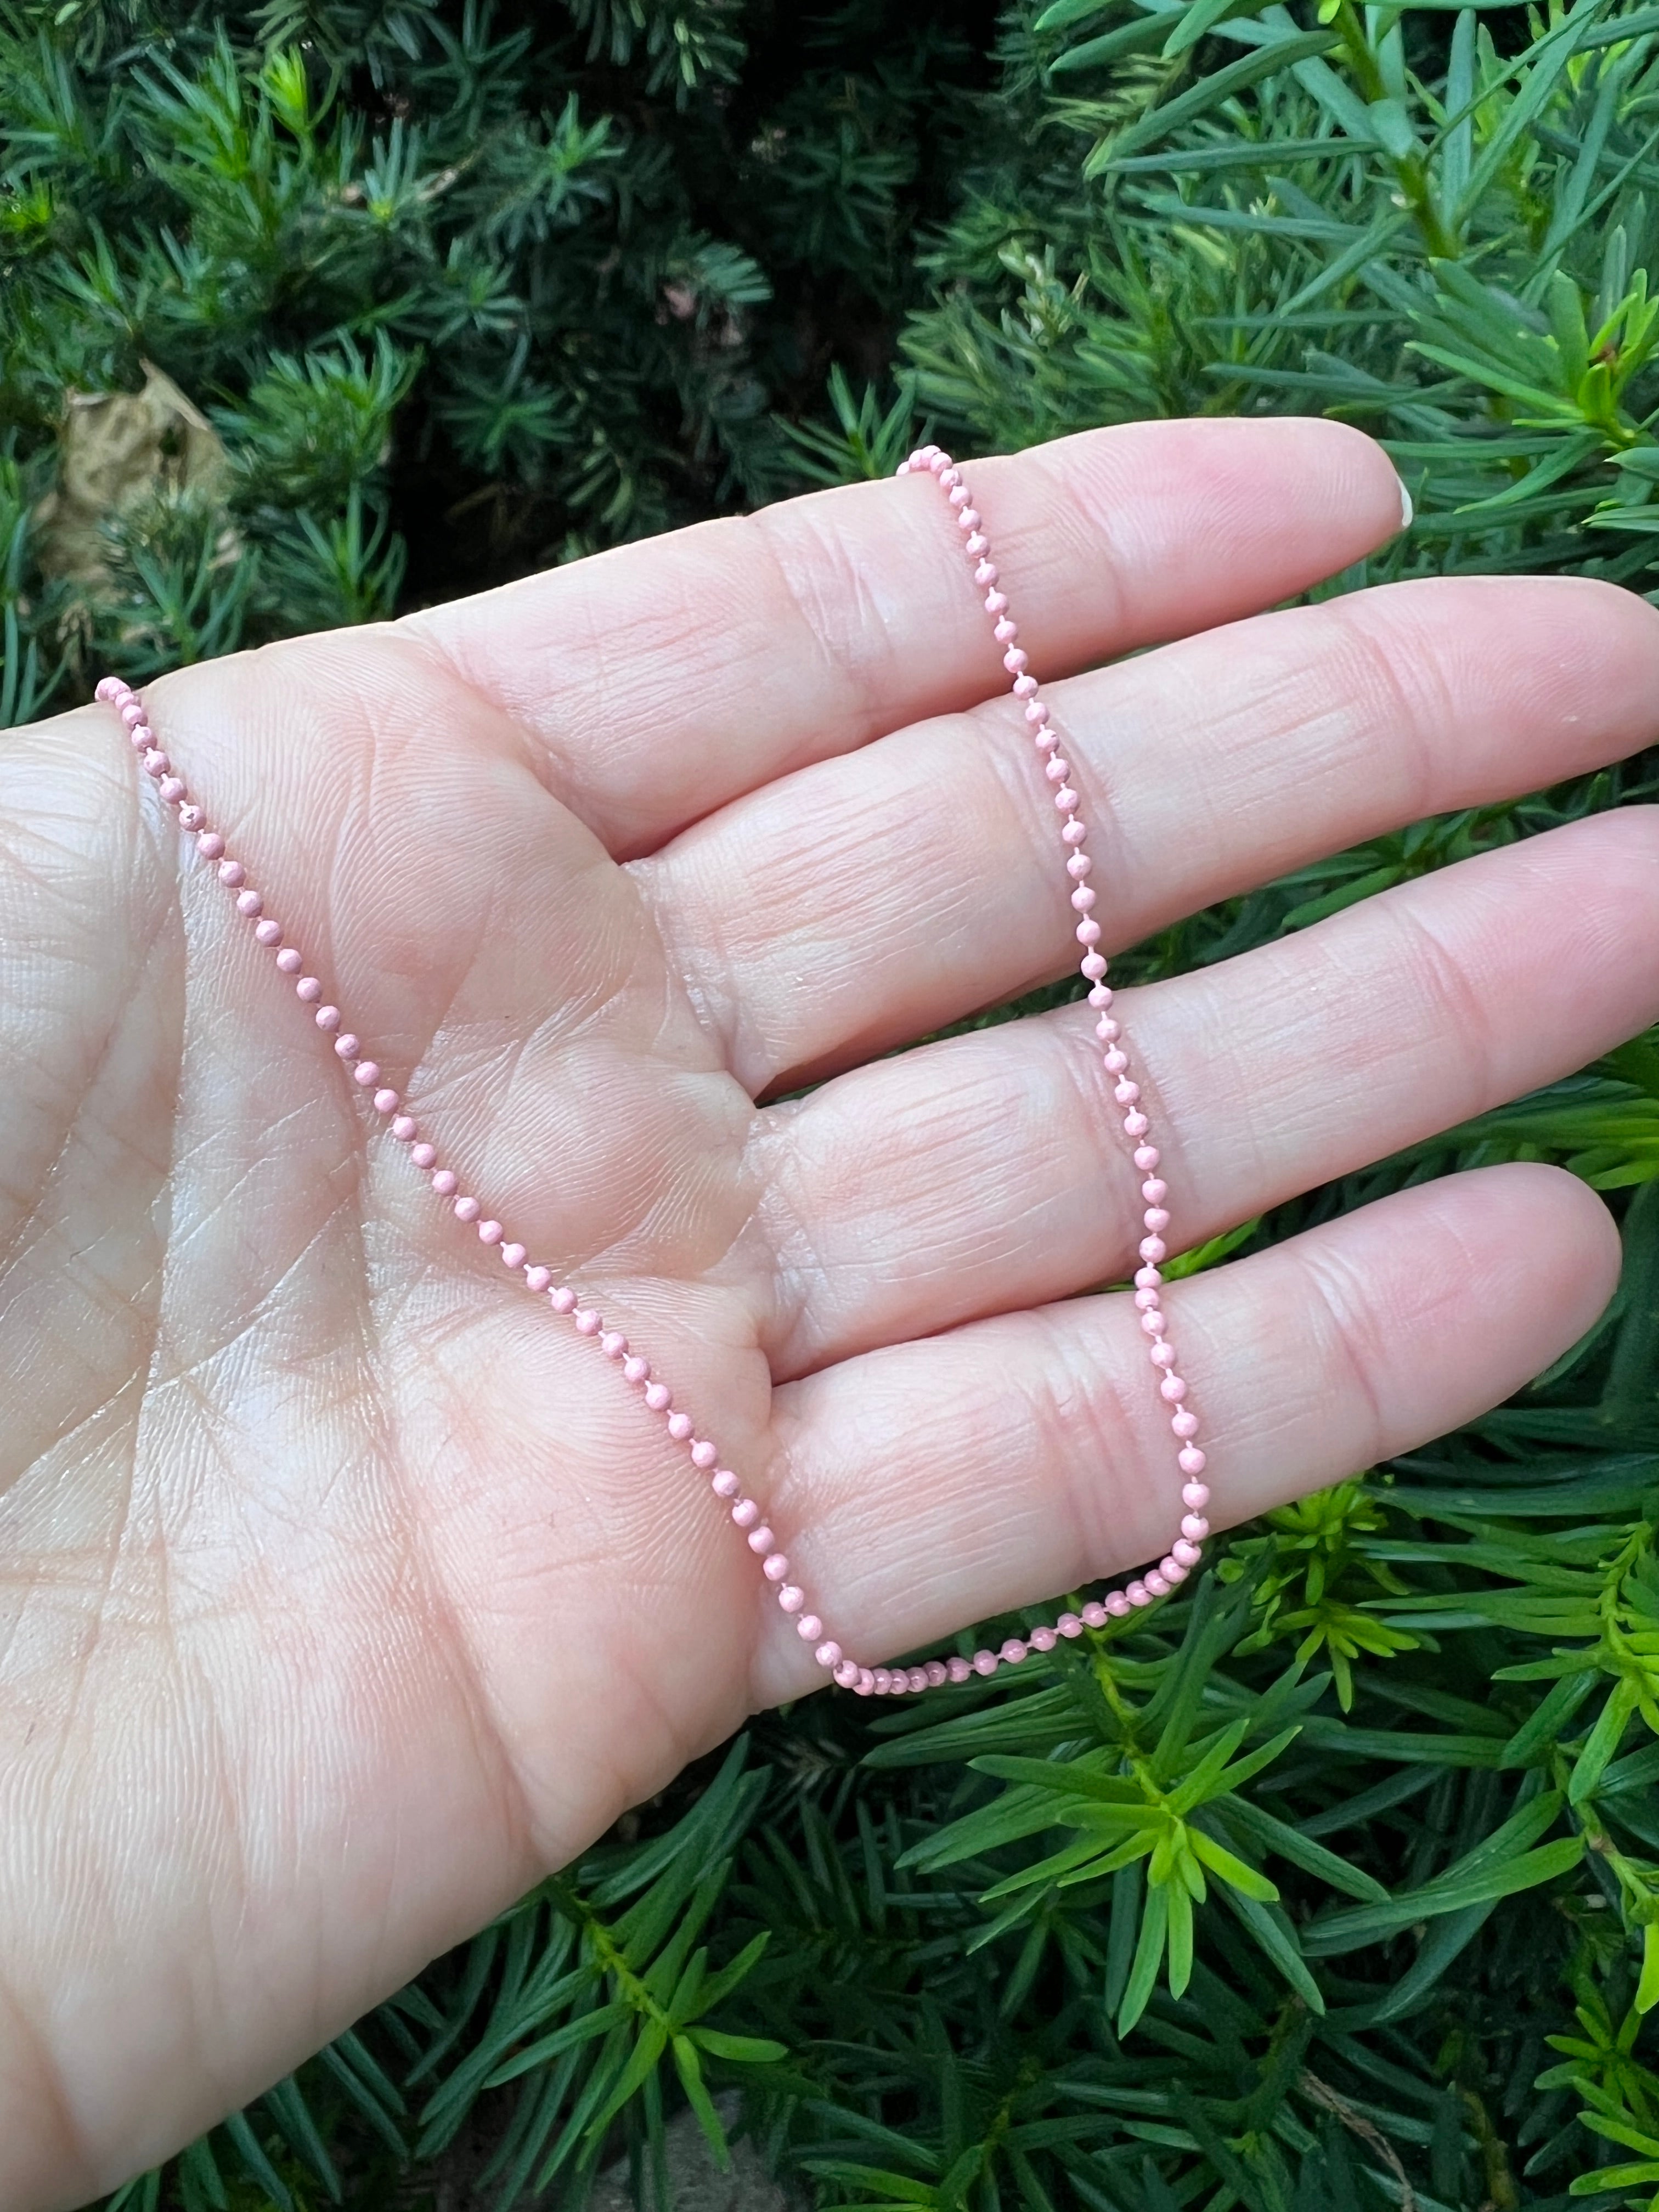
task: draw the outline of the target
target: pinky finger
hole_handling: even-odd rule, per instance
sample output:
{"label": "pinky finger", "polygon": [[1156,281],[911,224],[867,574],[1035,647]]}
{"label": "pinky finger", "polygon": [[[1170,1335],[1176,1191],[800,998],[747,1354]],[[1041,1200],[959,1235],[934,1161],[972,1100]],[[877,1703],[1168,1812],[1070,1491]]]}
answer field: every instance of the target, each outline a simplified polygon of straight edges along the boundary
{"label": "pinky finger", "polygon": [[[870,1665],[994,1613],[1143,1565],[1166,1549],[1182,1511],[1174,1443],[1131,1302],[1099,1295],[973,1323],[939,1337],[866,1353],[782,1388],[775,1399],[781,1453],[769,1511],[781,1527],[803,1533],[791,1547],[843,1647]],[[1231,1525],[1422,1443],[1486,1411],[1530,1379],[1589,1327],[1613,1292],[1619,1267],[1619,1238],[1607,1211],[1588,1188],[1559,1170],[1520,1164],[1478,1171],[1408,1190],[1165,1293],[1171,1333],[1203,1419],[1212,1524]],[[809,1656],[766,1644],[756,1695],[772,1703],[821,1680]]]}

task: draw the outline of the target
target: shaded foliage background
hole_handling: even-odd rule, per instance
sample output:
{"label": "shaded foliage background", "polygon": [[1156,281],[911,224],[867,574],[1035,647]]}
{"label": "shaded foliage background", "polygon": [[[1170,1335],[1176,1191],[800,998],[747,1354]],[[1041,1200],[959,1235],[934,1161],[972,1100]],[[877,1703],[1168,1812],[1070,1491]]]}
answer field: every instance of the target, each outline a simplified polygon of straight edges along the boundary
{"label": "shaded foliage background", "polygon": [[[1336,413],[1384,438],[1419,499],[1412,534],[1326,590],[1420,570],[1565,569],[1656,591],[1659,315],[1647,295],[1659,223],[1659,7],[1601,0],[1540,8],[1233,0],[866,0],[793,9],[762,0],[322,1],[0,0],[0,726],[76,697],[106,657],[137,675],[267,635],[377,616],[692,518],[890,467],[925,425],[977,451],[1142,415],[1287,410]],[[481,2203],[579,2203],[600,2158],[625,2148],[644,2202],[662,2199],[665,2122],[688,2106],[719,2143],[724,2087],[778,2169],[823,2205],[1164,2212],[1503,2212],[1659,2204],[1659,1041],[1644,1038],[1569,1081],[1245,1225],[1182,1263],[1203,1267],[1446,1167],[1516,1157],[1560,1160],[1609,1194],[1627,1244],[1622,1290],[1590,1337],[1516,1401],[1455,1436],[1235,1534],[1209,1573],[1153,1612],[911,1709],[822,1698],[769,1717],[262,2100],[118,2200],[132,2209],[456,2203],[458,2144]],[[1121,963],[1143,976],[1228,957],[1456,856],[1654,792],[1650,759],[1523,800],[1424,823],[1192,918]],[[118,465],[88,395],[162,390],[163,426]],[[101,519],[73,543],[64,520],[77,483]]]}

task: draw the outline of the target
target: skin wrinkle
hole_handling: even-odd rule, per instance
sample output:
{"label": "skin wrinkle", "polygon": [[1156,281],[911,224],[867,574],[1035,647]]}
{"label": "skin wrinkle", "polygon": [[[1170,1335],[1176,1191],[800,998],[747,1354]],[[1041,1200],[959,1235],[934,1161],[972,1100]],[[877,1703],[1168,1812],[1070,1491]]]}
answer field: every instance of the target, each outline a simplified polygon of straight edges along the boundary
{"label": "skin wrinkle", "polygon": [[[148,1392],[164,1338],[168,1287],[173,1200],[167,1176],[172,1170],[179,1120],[177,1108],[167,1121],[167,1157],[152,1201],[152,1219],[160,1257],[155,1299],[149,1311],[149,1344],[144,1352],[143,1377],[129,1425],[131,1445],[105,1553],[106,1568],[96,1603],[90,1613],[89,1632],[79,1650],[70,1685],[64,1734],[70,1734],[85,1698],[89,1677],[105,1639],[107,1613],[132,1526]],[[177,1051],[172,1055],[173,1095],[178,1097],[188,1041],[189,994],[186,988],[179,998]],[[94,1068],[85,1077],[76,1095],[80,1102],[71,1116],[69,1128],[77,1127],[90,1085],[107,1063],[110,1032],[106,1030]],[[139,803],[135,791],[131,802],[134,816]],[[181,904],[175,897],[173,911],[182,916]],[[120,1001],[123,1010],[132,1002],[125,994]],[[60,2092],[69,2100],[67,2079]]]}
{"label": "skin wrinkle", "polygon": [[[1122,1517],[1121,1501],[1133,1494],[1135,1463],[1143,1470],[1152,1462],[1154,1448],[1148,1438],[1150,1400],[1132,1406],[1109,1358],[1102,1358],[1085,1376],[1069,1372],[1065,1360],[1052,1351],[1046,1363],[1043,1392],[1033,1403],[1034,1425],[1040,1438],[1053,1435],[1052,1454],[1062,1468],[1075,1455],[1075,1443],[1066,1437],[1069,1422],[1080,1416],[1093,1438],[1093,1452],[1103,1477],[1092,1485],[1063,1480],[1049,1486],[1046,1510],[1054,1516],[1057,1504],[1063,1512],[1068,1555],[1078,1563],[1078,1572],[1066,1587],[1092,1579],[1122,1549],[1112,1542],[1114,1527]],[[1170,1308],[1171,1333],[1180,1329],[1179,1301]]]}
{"label": "skin wrinkle", "polygon": [[[793,1381],[846,1354],[844,1341],[826,1348],[825,1315],[847,1316],[847,1298],[836,1286],[842,1274],[866,1267],[868,1263],[851,1259],[836,1265],[814,1237],[806,1216],[791,1188],[790,1153],[796,1133],[787,1121],[763,1133],[754,1170],[763,1193],[756,1218],[765,1241],[768,1269],[778,1289],[765,1342],[775,1379]],[[972,1244],[956,1243],[935,1261],[936,1272],[945,1276],[967,1263],[975,1249],[1002,1251],[1012,1239],[1000,1223],[980,1229]],[[960,1089],[923,1104],[945,1139],[965,1103]],[[846,1151],[853,1130],[845,1125],[817,1133],[817,1164]],[[964,1224],[951,1206],[953,1192],[939,1193],[939,1210],[955,1237]],[[841,1225],[840,1210],[823,1206],[818,1210],[825,1223]],[[1080,1066],[1063,1071],[1083,1097]],[[818,1316],[814,1337],[803,1340],[807,1313]],[[978,1310],[987,1313],[1004,1310],[991,1304]],[[1051,1127],[1051,1117],[1043,1116],[1040,1126]],[[1056,1163],[1056,1173],[1066,1172],[1064,1164]]]}
{"label": "skin wrinkle", "polygon": [[[21,1218],[0,1243],[0,1289],[13,1268],[33,1251],[38,1240],[19,1243],[32,1224],[38,1223],[43,1237],[55,1225],[40,1220],[40,1201],[57,1181],[78,1130],[88,1093],[106,1071],[115,1036],[137,994],[136,984],[113,1000],[108,1020],[99,1030],[94,1050],[49,1160],[39,1175],[40,1195],[33,1206],[21,1211]],[[160,1173],[166,1174],[166,1163],[157,1163]]]}
{"label": "skin wrinkle", "polygon": [[28,2061],[31,2086],[28,2094],[15,2100],[18,2108],[28,2111],[37,2126],[44,2112],[48,2136],[40,2147],[39,2170],[58,2187],[72,2185],[76,2197],[89,2199],[99,2193],[99,2174],[91,2147],[82,2133],[68,2096],[63,2073],[47,2046],[43,2027],[3,1971],[4,1951],[0,1948],[0,2012],[7,2023],[4,2046],[9,2072],[16,2057]]}
{"label": "skin wrinkle", "polygon": [[1510,1086],[1499,1075],[1489,1008],[1466,961],[1454,951],[1419,903],[1396,898],[1385,911],[1402,962],[1410,965],[1422,996],[1430,1003],[1431,1021],[1437,1018],[1446,1032],[1458,1036],[1461,1056],[1452,1064],[1460,1073],[1466,1065],[1470,1071],[1460,1119],[1508,1096]]}
{"label": "skin wrinkle", "polygon": [[[875,600],[860,562],[854,558],[844,532],[822,526],[809,506],[763,507],[739,520],[765,556],[769,569],[812,649],[821,682],[826,674],[838,686],[851,708],[830,708],[825,718],[845,722],[850,734],[838,750],[855,750],[887,726],[879,692],[869,678],[870,664],[899,651],[894,626]],[[876,652],[860,632],[873,627],[879,639]],[[792,762],[775,766],[769,781],[797,765]],[[805,558],[799,559],[794,532],[805,538]]]}
{"label": "skin wrinkle", "polygon": [[[1373,629],[1340,598],[1322,605],[1333,627],[1344,637],[1365,682],[1352,689],[1382,698],[1382,712],[1365,718],[1376,726],[1388,729],[1395,742],[1389,762],[1400,779],[1389,812],[1401,820],[1418,820],[1434,811],[1438,781],[1435,733],[1457,729],[1462,714],[1440,653],[1422,651],[1407,610],[1403,637]],[[1384,587],[1380,611],[1388,619],[1390,587]],[[1413,682],[1406,682],[1401,665],[1409,659]],[[1332,684],[1337,696],[1348,686]]]}
{"label": "skin wrinkle", "polygon": [[1389,1374],[1392,1314],[1378,1314],[1367,1320],[1364,1299],[1352,1268],[1327,1240],[1315,1245],[1307,1256],[1307,1276],[1320,1301],[1315,1328],[1322,1318],[1325,1326],[1321,1329],[1322,1361],[1328,1364],[1334,1352],[1340,1356],[1341,1380],[1356,1401],[1366,1408],[1370,1437],[1365,1447],[1353,1455],[1356,1466],[1367,1467],[1386,1454],[1389,1438],[1399,1425],[1388,1419],[1376,1380],[1365,1364],[1367,1356],[1378,1358],[1380,1373]]}

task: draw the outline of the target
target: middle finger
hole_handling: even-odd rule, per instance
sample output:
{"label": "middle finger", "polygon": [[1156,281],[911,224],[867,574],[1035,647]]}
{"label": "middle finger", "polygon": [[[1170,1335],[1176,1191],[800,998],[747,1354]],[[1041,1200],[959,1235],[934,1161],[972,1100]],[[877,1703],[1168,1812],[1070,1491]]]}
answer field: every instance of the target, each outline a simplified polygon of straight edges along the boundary
{"label": "middle finger", "polygon": [[[1414,581],[1242,622],[1048,690],[1091,826],[1104,951],[1324,854],[1430,814],[1510,797],[1621,757],[1650,739],[1659,724],[1659,617],[1635,595],[1583,579],[1478,579]],[[689,991],[751,1094],[850,1064],[1060,975],[1078,958],[1053,797],[1014,701],[1000,699],[966,715],[939,717],[787,777],[719,811],[633,867]]]}

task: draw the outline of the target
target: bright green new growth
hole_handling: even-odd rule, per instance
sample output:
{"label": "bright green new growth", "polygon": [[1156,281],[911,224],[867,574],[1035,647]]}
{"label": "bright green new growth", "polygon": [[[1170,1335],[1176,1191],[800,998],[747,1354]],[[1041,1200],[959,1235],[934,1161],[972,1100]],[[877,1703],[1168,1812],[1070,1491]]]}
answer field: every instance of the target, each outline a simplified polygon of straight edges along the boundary
{"label": "bright green new growth", "polygon": [[[572,0],[541,9],[435,0],[276,0],[210,10],[191,0],[13,0],[0,11],[0,725],[74,697],[106,654],[135,675],[264,635],[367,617],[804,483],[886,474],[925,425],[969,453],[1145,415],[1287,410],[1340,415],[1386,440],[1418,502],[1411,535],[1328,590],[1413,571],[1571,570],[1658,591],[1659,7],[1596,0],[1555,9],[1065,0],[1052,7],[868,0],[794,9],[756,0]],[[1628,1265],[1618,1300],[1587,1340],[1516,1402],[1450,1439],[1277,1514],[1217,1547],[1217,1571],[1152,1613],[912,1710],[820,1698],[756,1723],[732,1747],[168,2168],[121,2193],[124,2207],[426,2203],[439,2186],[575,2204],[601,2159],[625,2151],[646,2202],[661,2201],[664,2128],[683,2106],[723,2147],[732,2113],[823,2205],[1035,2212],[1549,2212],[1659,2204],[1659,1054],[1653,1040],[1214,1241],[1190,1270],[1456,1164],[1557,1159],[1621,1207]],[[1225,957],[1463,855],[1654,791],[1650,760],[1524,800],[1425,822],[1191,919],[1121,963],[1145,975]],[[68,574],[40,507],[66,449],[64,393],[137,389],[148,362],[173,377],[223,441],[219,475],[158,477],[108,525],[97,574]]]}

